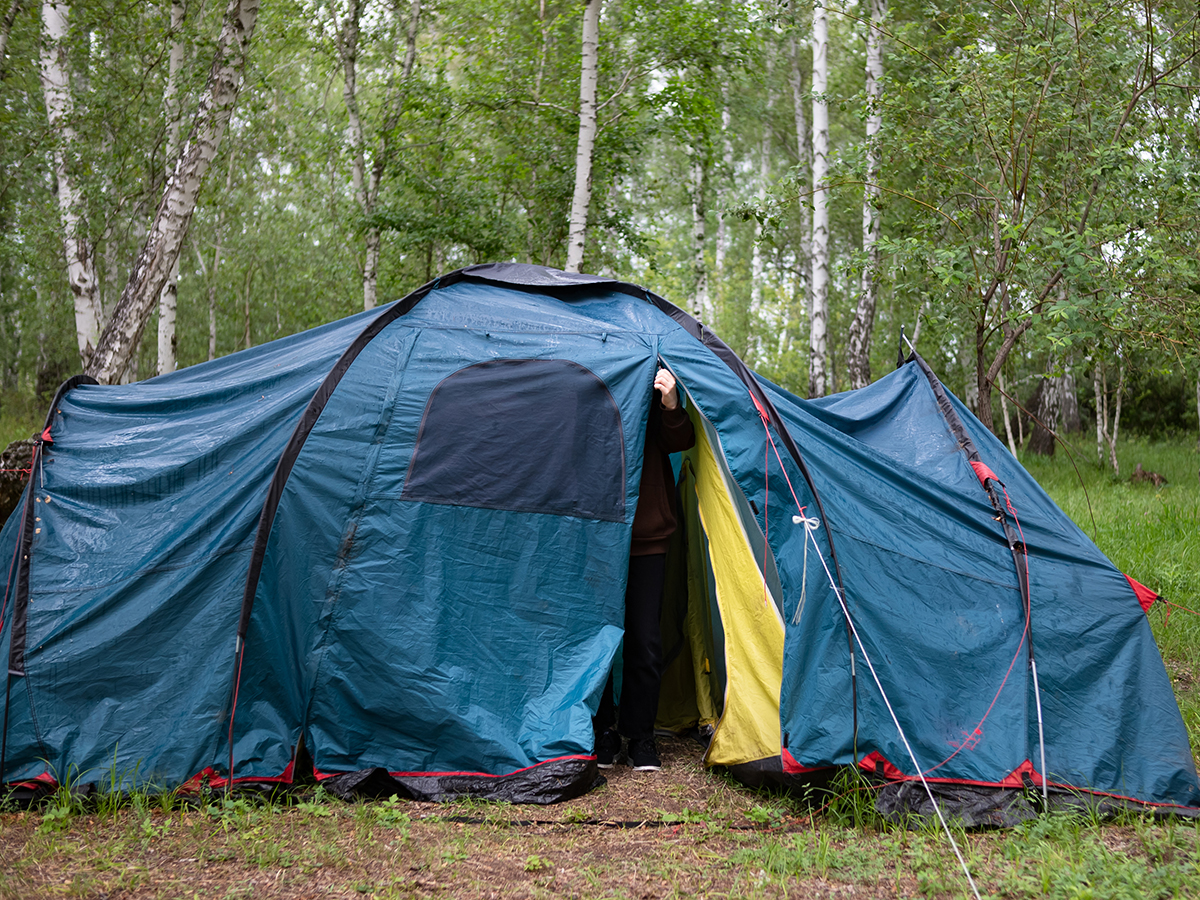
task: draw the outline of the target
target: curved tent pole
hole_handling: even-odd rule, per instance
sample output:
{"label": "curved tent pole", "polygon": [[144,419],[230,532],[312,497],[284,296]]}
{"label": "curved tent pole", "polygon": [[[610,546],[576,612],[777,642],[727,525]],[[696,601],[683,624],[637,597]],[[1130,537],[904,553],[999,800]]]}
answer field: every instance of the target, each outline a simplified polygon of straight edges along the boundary
{"label": "curved tent pole", "polygon": [[297,458],[318,419],[340,381],[362,350],[391,323],[410,312],[430,291],[466,280],[476,280],[520,290],[549,291],[577,290],[594,284],[638,297],[645,296],[641,288],[598,276],[566,273],[540,267],[506,263],[467,266],[434,279],[387,307],[365,327],[343,353],[315,393],[298,421],[274,471],[260,515],[247,574],[235,643],[234,676],[231,690],[228,735],[229,751],[227,789],[232,786],[234,775],[234,722],[246,639],[267,545],[283,491]]}
{"label": "curved tent pole", "polygon": [[234,680],[232,686],[228,729],[229,765],[226,787],[231,788],[234,776],[234,721],[246,638],[272,526],[290,473],[308,437],[333,393],[353,362],[372,340],[394,321],[410,312],[420,300],[436,288],[451,285],[463,279],[461,268],[427,283],[394,304],[387,307],[363,329],[344,351],[313,396],[297,424],[276,465],[260,515],[245,584],[235,644]]}
{"label": "curved tent pole", "polygon": [[[636,285],[596,276],[560,272],[542,267],[501,263],[468,266],[434,279],[387,308],[358,335],[341,356],[309,402],[277,464],[260,515],[245,586],[235,645],[234,682],[232,686],[228,729],[229,765],[227,786],[232,785],[234,770],[233,736],[237,694],[246,639],[269,536],[291,470],[310,433],[336,387],[357,356],[385,327],[412,310],[432,290],[466,280],[486,282],[511,289],[559,294],[595,286],[645,299],[669,316],[726,364],[748,389],[759,408],[765,411],[804,477],[821,515],[825,516],[822,502],[799,450],[781,417],[743,361],[723,342],[697,320],[664,299]],[[846,623],[850,649],[855,745],[857,741],[857,690],[850,622]],[[826,530],[839,587],[845,593],[832,535]]]}

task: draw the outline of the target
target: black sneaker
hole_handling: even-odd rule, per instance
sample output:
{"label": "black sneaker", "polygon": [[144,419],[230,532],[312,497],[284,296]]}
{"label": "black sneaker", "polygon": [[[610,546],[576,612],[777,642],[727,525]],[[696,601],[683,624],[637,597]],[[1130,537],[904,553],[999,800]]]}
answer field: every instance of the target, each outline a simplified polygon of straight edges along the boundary
{"label": "black sneaker", "polygon": [[661,763],[653,738],[645,738],[647,739],[631,740],[628,749],[628,763],[635,771],[661,771]]}
{"label": "black sneaker", "polygon": [[605,731],[595,740],[595,752],[598,768],[603,769],[612,768],[621,748],[621,737],[617,732],[610,729]]}

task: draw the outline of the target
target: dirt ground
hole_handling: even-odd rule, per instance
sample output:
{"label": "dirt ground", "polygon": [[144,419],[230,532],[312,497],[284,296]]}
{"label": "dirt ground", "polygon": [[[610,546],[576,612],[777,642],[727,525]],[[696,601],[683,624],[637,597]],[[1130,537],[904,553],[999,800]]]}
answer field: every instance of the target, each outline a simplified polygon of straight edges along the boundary
{"label": "dirt ground", "polygon": [[[769,897],[826,898],[971,897],[970,888],[944,834],[932,829],[907,831],[847,820],[870,803],[813,811],[791,798],[755,792],[702,768],[700,745],[685,739],[660,740],[664,771],[641,774],[621,765],[606,772],[607,783],[576,800],[545,807],[463,801],[444,805],[393,800],[349,804],[309,790],[278,802],[238,799],[189,806],[138,796],[118,808],[75,809],[59,800],[40,809],[0,814],[0,898],[72,897],[99,900],[158,898],[596,898]],[[1137,819],[1108,826],[1061,817],[1045,817],[1013,831],[956,834],[984,897],[1200,897],[1200,830],[1193,825]]]}
{"label": "dirt ground", "polygon": [[576,800],[547,807],[479,803],[430,804],[401,801],[349,804],[331,799],[286,805],[243,802],[223,810],[140,808],[84,812],[58,821],[39,810],[0,815],[0,896],[116,898],[201,897],[243,898],[363,897],[627,897],[632,898],[781,896],[894,897],[907,886],[883,869],[868,883],[822,878],[770,878],[752,856],[772,841],[812,830],[813,823],[786,802],[742,788],[703,769],[699,744],[685,739],[660,740],[664,772],[643,774],[620,765],[606,772],[607,783]]}

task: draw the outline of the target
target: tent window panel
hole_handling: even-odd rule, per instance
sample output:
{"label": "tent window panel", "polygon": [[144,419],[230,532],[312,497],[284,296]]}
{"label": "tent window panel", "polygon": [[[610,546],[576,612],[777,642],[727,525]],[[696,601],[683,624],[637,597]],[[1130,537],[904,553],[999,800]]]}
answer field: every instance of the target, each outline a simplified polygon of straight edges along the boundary
{"label": "tent window panel", "polygon": [[471,365],[446,377],[434,389],[425,407],[401,500],[559,515],[624,522],[626,485],[624,436],[619,408],[604,382],[588,369],[569,360],[501,359]]}

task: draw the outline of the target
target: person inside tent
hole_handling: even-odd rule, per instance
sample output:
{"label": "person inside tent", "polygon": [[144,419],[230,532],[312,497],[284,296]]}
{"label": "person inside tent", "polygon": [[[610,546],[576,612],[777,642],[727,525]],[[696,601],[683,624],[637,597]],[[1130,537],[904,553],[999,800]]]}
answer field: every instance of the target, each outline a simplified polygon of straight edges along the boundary
{"label": "person inside tent", "polygon": [[669,454],[691,448],[696,440],[692,424],[682,405],[674,376],[666,368],[659,368],[654,379],[654,392],[646,430],[643,463],[638,500],[633,523],[625,608],[621,703],[618,711],[613,700],[613,676],[610,672],[594,722],[596,737],[595,752],[599,768],[611,768],[620,752],[623,735],[628,741],[627,756],[629,765],[640,771],[656,771],[662,768],[653,736],[662,676],[662,648],[660,625],[667,545],[677,525],[673,471]]}

